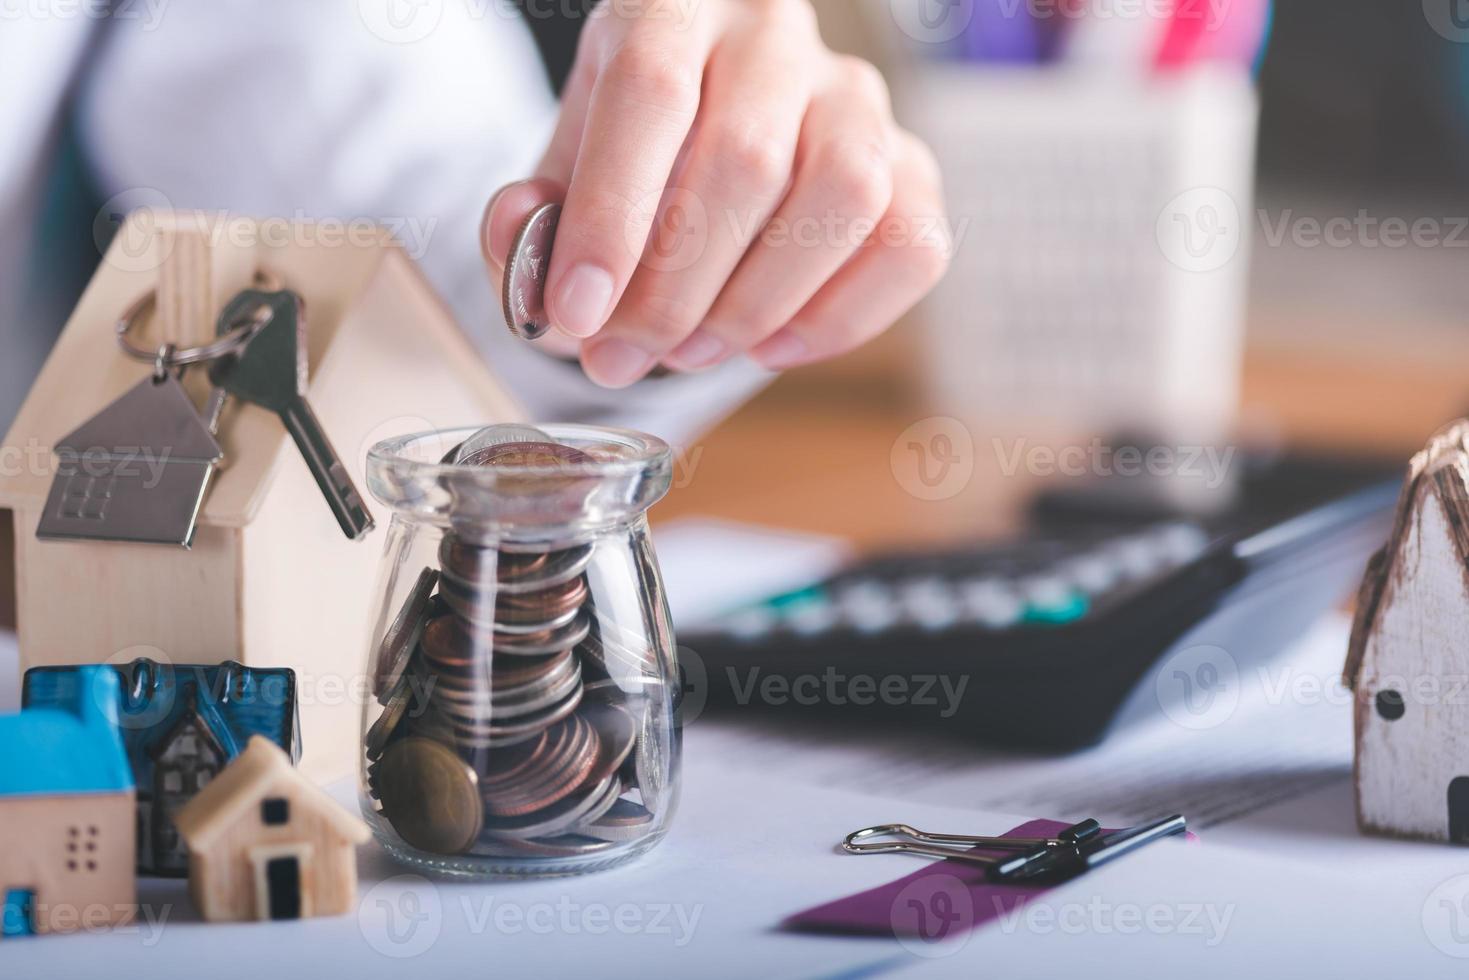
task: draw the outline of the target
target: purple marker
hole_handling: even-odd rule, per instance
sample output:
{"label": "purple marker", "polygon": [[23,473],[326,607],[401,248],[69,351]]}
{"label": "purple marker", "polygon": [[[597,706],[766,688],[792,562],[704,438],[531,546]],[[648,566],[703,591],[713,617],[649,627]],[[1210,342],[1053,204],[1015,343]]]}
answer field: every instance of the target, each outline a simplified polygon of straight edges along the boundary
{"label": "purple marker", "polygon": [[[973,12],[966,31],[960,39],[962,56],[968,60],[999,63],[1038,63],[1045,59],[1047,50],[1051,46],[1048,32],[1032,13],[1029,0],[972,0]],[[923,0],[923,2],[962,2],[966,0]]]}

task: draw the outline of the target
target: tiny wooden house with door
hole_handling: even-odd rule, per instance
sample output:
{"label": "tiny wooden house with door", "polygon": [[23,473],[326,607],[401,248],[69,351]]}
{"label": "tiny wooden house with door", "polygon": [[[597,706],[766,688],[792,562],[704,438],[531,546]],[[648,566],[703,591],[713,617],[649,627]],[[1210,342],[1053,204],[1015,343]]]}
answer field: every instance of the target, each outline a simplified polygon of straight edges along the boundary
{"label": "tiny wooden house with door", "polygon": [[1469,421],[1461,420],[1440,431],[1411,461],[1387,545],[1370,560],[1359,595],[1343,680],[1354,693],[1355,774],[1358,823],[1365,832],[1469,844]]}
{"label": "tiny wooden house with door", "polygon": [[[5,458],[27,461],[0,474],[0,542],[13,541],[13,556],[0,553],[0,565],[13,565],[21,667],[131,661],[141,656],[173,664],[237,661],[251,667],[292,667],[300,683],[303,767],[318,779],[345,775],[354,763],[380,529],[355,542],[345,537],[279,416],[231,399],[216,437],[225,459],[203,497],[192,547],[95,540],[41,540],[36,533],[52,487],[60,442],[149,375],[151,367],[121,353],[114,327],[131,304],[156,290],[156,309],[129,337],[138,347],[195,346],[214,341],[220,308],[259,274],[268,274],[304,299],[310,404],[370,509],[364,478],[365,451],[379,439],[424,429],[515,420],[520,414],[409,258],[385,231],[377,239],[334,242],[304,226],[263,230],[258,222],[209,214],[139,212],[128,217],[71,316],[4,442]],[[194,406],[203,408],[210,384],[204,367],[192,367],[181,378]]]}
{"label": "tiny wooden house with door", "polygon": [[[266,737],[299,761],[301,751],[294,671],[287,668],[249,668],[232,660],[220,665],[161,664],[144,658],[112,667],[121,682],[118,707],[119,727],[137,795],[137,869],[140,874],[182,877],[188,872],[188,853],[174,826],[174,814],[242,752],[252,736]],[[91,668],[37,667],[25,672],[21,702],[27,707],[55,707],[74,702]]]}
{"label": "tiny wooden house with door", "polygon": [[370,839],[370,829],[293,768],[285,751],[259,735],[251,739],[242,754],[176,814],[176,824],[189,849],[190,893],[202,916],[209,921],[277,920],[346,914],[356,901],[356,847]]}

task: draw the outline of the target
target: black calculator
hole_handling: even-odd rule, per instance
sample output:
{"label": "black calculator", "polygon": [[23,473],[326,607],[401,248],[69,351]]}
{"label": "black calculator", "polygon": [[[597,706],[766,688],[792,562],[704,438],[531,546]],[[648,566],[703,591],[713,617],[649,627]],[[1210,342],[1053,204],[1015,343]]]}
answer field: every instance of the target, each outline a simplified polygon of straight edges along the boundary
{"label": "black calculator", "polygon": [[1125,719],[1165,708],[1149,680],[1175,652],[1203,645],[1225,650],[1240,668],[1275,655],[1354,589],[1369,556],[1385,540],[1400,481],[1400,466],[1379,461],[1280,457],[1250,462],[1229,507],[1205,517],[1136,502],[1139,496],[1100,486],[1041,494],[1030,508],[1026,531],[1014,540],[867,558],[823,581],[726,614],[679,635],[686,689],[706,692],[708,709],[718,712],[794,713],[839,724],[914,726],[1009,746],[1061,751],[1094,743]]}

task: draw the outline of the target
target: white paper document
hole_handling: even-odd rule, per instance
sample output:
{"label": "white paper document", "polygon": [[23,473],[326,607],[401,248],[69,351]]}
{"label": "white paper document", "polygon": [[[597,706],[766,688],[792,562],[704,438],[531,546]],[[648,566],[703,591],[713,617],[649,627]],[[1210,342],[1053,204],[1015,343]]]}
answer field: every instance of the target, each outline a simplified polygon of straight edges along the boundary
{"label": "white paper document", "polygon": [[[1469,850],[1368,838],[1356,832],[1352,807],[1350,705],[1334,680],[1345,641],[1346,621],[1333,616],[1262,674],[1243,670],[1232,693],[1193,712],[1124,731],[1099,747],[1058,759],[1001,753],[906,735],[815,728],[778,731],[750,720],[692,719],[686,728],[684,800],[667,841],[638,863],[585,877],[532,881],[433,881],[391,862],[375,843],[361,849],[358,908],[347,917],[287,923],[210,925],[197,921],[183,882],[145,879],[139,888],[144,911],[133,926],[95,934],[37,937],[0,943],[4,976],[198,978],[201,962],[219,977],[593,976],[598,978],[954,976],[1131,978],[1277,976],[1460,977],[1469,965]],[[852,829],[897,821],[942,832],[997,833],[1029,817],[1098,817],[1113,824],[1177,812],[1190,816],[1198,842],[1162,841],[1052,891],[1024,908],[945,942],[803,935],[778,931],[780,920],[802,909],[895,880],[924,866],[924,859],[903,855],[847,856],[836,845]],[[0,709],[14,709],[14,640],[0,640]],[[350,806],[352,785],[331,787]]]}

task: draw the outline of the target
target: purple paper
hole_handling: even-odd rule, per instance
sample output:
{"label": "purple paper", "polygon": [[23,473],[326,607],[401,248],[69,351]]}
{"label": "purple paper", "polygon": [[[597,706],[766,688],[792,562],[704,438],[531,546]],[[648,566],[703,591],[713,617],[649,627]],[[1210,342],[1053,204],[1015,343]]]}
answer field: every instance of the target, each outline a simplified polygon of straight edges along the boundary
{"label": "purple paper", "polygon": [[[792,931],[913,938],[934,943],[963,933],[1009,913],[1055,886],[1045,884],[992,882],[986,879],[986,867],[953,860],[931,861],[916,872],[887,884],[797,913],[782,922],[782,928]],[[1072,824],[1039,818],[1013,828],[1001,836],[1052,837]],[[1005,854],[992,849],[974,848],[975,853]]]}

